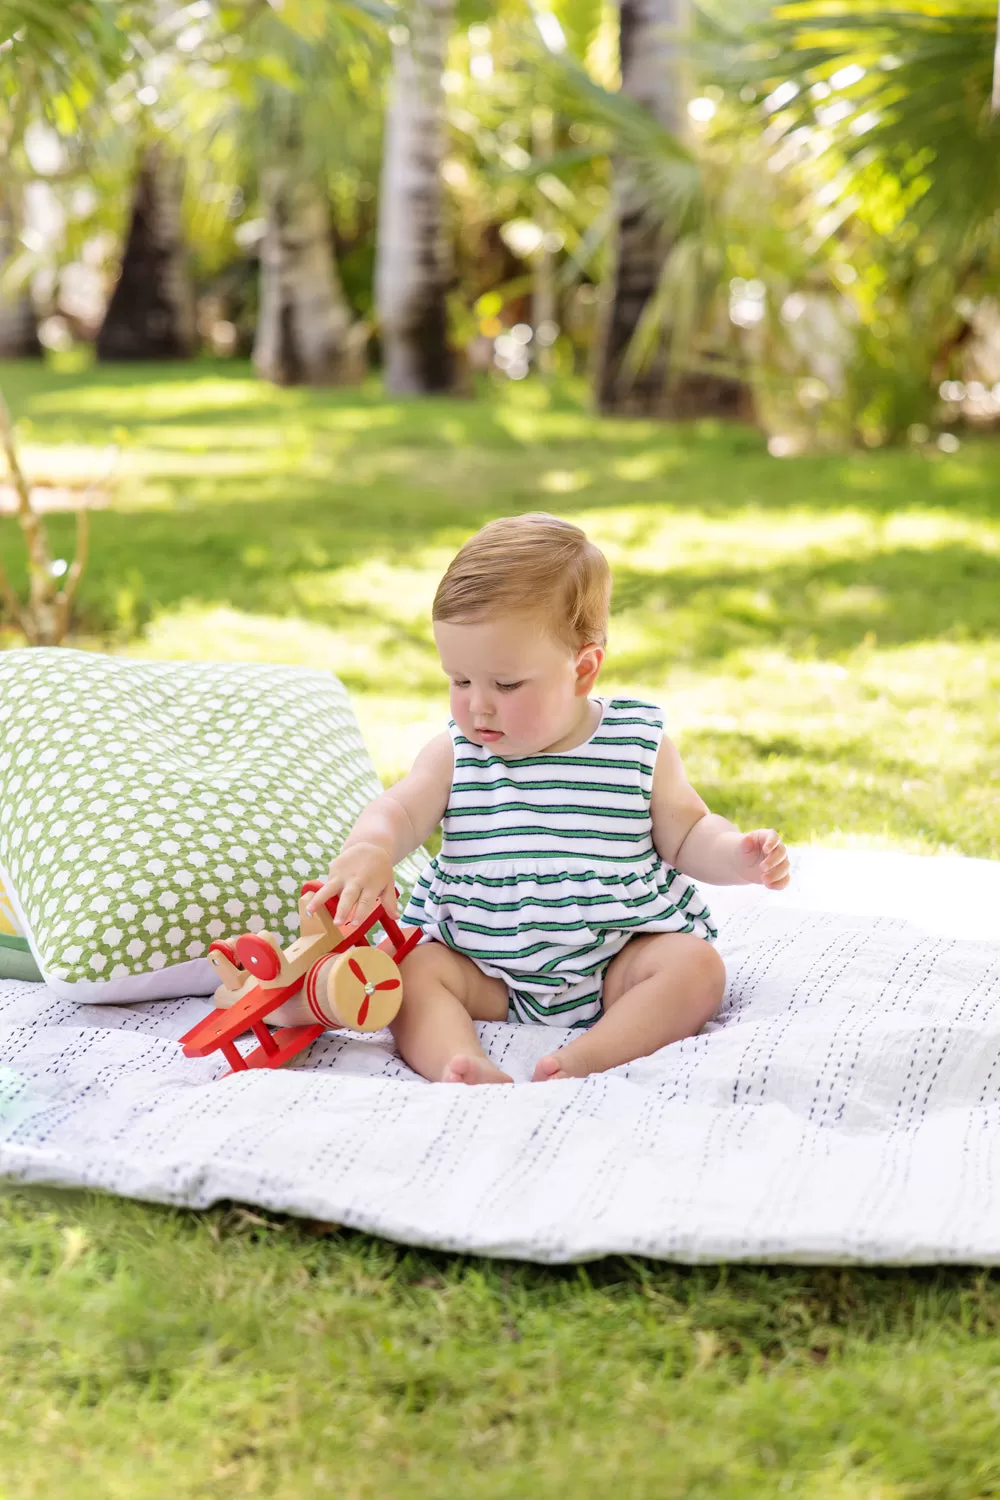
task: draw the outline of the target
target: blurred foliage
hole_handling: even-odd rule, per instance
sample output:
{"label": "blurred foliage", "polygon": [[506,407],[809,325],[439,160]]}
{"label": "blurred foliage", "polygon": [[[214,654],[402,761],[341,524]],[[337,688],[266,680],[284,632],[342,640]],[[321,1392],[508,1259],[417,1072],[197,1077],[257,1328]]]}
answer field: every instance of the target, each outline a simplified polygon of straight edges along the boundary
{"label": "blurred foliage", "polygon": [[80,107],[116,66],[122,49],[118,27],[122,19],[141,11],[149,18],[146,6],[127,4],[116,6],[108,0],[0,0],[0,95],[4,102],[6,119],[24,124],[35,112],[43,112],[60,128],[69,131],[78,120]]}
{"label": "blurred foliage", "polygon": [[[989,110],[996,16],[995,0],[796,0],[702,0],[687,46],[688,127],[680,139],[619,90],[617,11],[607,0],[461,0],[445,74],[450,146],[442,167],[457,255],[451,301],[453,335],[491,358],[493,340],[516,323],[530,324],[532,291],[542,271],[553,276],[561,331],[554,367],[582,371],[588,361],[608,259],[615,160],[629,160],[654,213],[671,231],[659,289],[637,330],[631,357],[637,368],[667,329],[675,377],[712,363],[751,382],[761,424],[789,448],[894,441],[944,418],[938,387],[963,371],[974,311],[1000,294],[1000,123]],[[249,339],[255,315],[260,171],[278,153],[325,186],[342,280],[356,314],[370,317],[385,93],[392,28],[406,24],[406,9],[371,0],[140,0],[111,6],[98,0],[0,0],[0,95],[7,107],[0,147],[11,182],[45,191],[54,205],[47,234],[26,226],[24,251],[7,270],[8,283],[33,275],[43,311],[61,311],[80,277],[106,291],[114,276],[136,150],[150,130],[184,147],[188,166],[187,226],[199,291]]]}
{"label": "blurred foliage", "polygon": [[[992,0],[911,0],[891,6],[868,0],[802,0],[765,9],[748,27],[708,18],[703,53],[723,87],[747,108],[732,120],[734,147],[756,135],[764,147],[767,167],[796,205],[784,241],[801,247],[839,304],[842,324],[854,334],[845,367],[841,424],[870,444],[900,438],[913,425],[934,420],[938,384],[951,373],[951,357],[968,333],[969,305],[1000,292],[1000,121],[989,112],[998,10]],[[798,266],[797,284],[801,290],[807,267]],[[764,279],[774,279],[773,265],[765,261]]]}

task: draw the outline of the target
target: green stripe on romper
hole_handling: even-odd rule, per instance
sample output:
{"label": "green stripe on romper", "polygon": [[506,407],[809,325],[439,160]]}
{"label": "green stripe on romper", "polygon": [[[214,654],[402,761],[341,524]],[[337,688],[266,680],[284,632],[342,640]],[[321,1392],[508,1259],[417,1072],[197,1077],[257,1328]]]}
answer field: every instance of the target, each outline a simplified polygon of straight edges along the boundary
{"label": "green stripe on romper", "polygon": [[[448,831],[448,841],[475,839],[505,839],[553,836],[554,831],[538,825],[525,825],[487,831],[482,829],[457,832]],[[558,838],[582,840],[594,839],[621,842],[644,843],[649,834],[640,832],[630,833],[607,830],[581,830],[559,829]],[[534,851],[526,850],[522,854],[531,855]],[[546,852],[539,850],[540,855]]]}
{"label": "green stripe on romper", "polygon": [[511,996],[518,1005],[544,1019],[550,1016],[560,1014],[579,1009],[586,1005],[590,1005],[598,1001],[601,995],[596,990],[578,999],[550,1005],[538,1002],[524,992],[511,987]]}
{"label": "green stripe on romper", "polygon": [[[607,939],[603,936],[600,940],[559,954],[542,965],[541,974],[550,974],[556,966],[569,960],[573,961],[572,972],[578,980],[590,977],[603,967],[614,955],[607,953]],[[576,967],[575,961],[594,952],[598,953],[598,957],[592,964]]]}
{"label": "green stripe on romper", "polygon": [[[451,924],[447,919],[443,919],[435,925],[443,943],[454,951],[472,958],[481,958],[500,967],[496,962],[499,958],[516,960],[531,956],[534,952],[553,947],[551,943],[542,943],[519,953],[509,952],[498,954],[495,949],[474,950],[461,944],[450,930]],[[531,976],[533,984],[546,986],[554,989],[562,986],[563,981],[557,977],[541,972]],[[558,955],[555,962],[561,962],[565,957],[572,956],[575,950],[565,950]],[[588,970],[579,971],[578,978],[588,978]]]}
{"label": "green stripe on romper", "polygon": [[[551,948],[551,944],[541,943],[519,954],[505,953],[499,956],[495,949],[475,950],[459,944],[449,929],[450,924],[444,921],[438,924],[438,929],[447,945],[455,951],[473,959],[480,958],[489,963],[494,963],[499,958],[506,959],[518,959],[532,956],[534,952],[541,951]],[[539,975],[532,975],[532,983],[550,983],[553,988],[562,987],[563,981],[557,978],[548,979]]]}
{"label": "green stripe on romper", "polygon": [[[617,770],[640,771],[645,769],[640,761],[633,759],[612,760],[605,758],[565,755],[560,757],[560,763],[590,767],[600,767]],[[494,765],[509,769],[512,763],[521,766],[548,765],[551,760],[547,757],[532,757],[513,762],[507,761],[499,757],[491,756],[481,760],[469,757],[456,757],[455,762],[456,767],[471,767],[482,768]]]}
{"label": "green stripe on romper", "polygon": [[[565,880],[563,873],[548,874],[526,871],[503,877],[473,876],[436,869],[437,877],[445,883],[453,885],[482,885],[492,888],[507,887],[529,881],[542,885],[548,885]],[[627,875],[604,875],[588,872],[588,878],[605,881],[615,886],[630,885],[644,876],[637,871]],[[419,878],[418,884],[426,884],[430,889],[430,879],[424,871]],[[653,864],[658,863],[658,857],[654,855]]]}
{"label": "green stripe on romper", "polygon": [[[454,866],[474,864],[480,861],[496,861],[511,862],[513,857],[530,858],[537,862],[544,861],[549,862],[556,861],[565,864],[567,856],[566,850],[535,850],[513,851],[508,849],[492,852],[481,850],[468,856],[446,855],[443,850],[437,857],[439,871]],[[600,858],[602,864],[612,863],[632,866],[636,863],[634,853],[617,856],[602,851]]]}
{"label": "green stripe on romper", "polygon": [[[481,898],[450,894],[448,900],[450,906],[475,909],[497,913],[524,910],[526,906],[550,909],[572,906],[586,908],[617,903],[619,898],[613,894],[592,896],[572,895],[556,899],[538,897],[522,898],[507,902],[489,902]],[[639,897],[627,898],[622,904],[636,910],[658,900],[662,893],[654,890]],[[421,898],[419,905],[426,905]]]}
{"label": "green stripe on romper", "polygon": [[504,937],[511,938],[521,936],[525,931],[538,932],[555,932],[578,933],[586,930],[579,921],[565,922],[556,922],[525,920],[522,924],[511,927],[500,927],[468,921],[464,918],[455,918],[454,926],[464,932],[469,932],[496,938]]}
{"label": "green stripe on romper", "polygon": [[[541,806],[535,803],[519,802],[507,802],[477,806],[449,807],[446,814],[449,820],[459,817],[482,816],[497,816],[502,813],[521,812],[593,817],[648,820],[648,811],[644,808],[629,809],[588,807],[577,804],[549,804]],[[559,835],[564,836],[565,830],[559,829]]]}
{"label": "green stripe on romper", "polygon": [[[507,757],[490,755],[481,759],[477,758],[474,763],[478,765],[489,765],[495,763],[507,764],[512,760],[519,766],[529,766],[539,764],[549,764],[554,759],[567,764],[579,764],[585,758],[576,756],[570,751],[535,756]],[[635,735],[610,736],[603,734],[598,734],[584,743],[583,749],[590,746],[637,747],[650,750],[658,749],[658,741]],[[467,746],[471,749],[484,749],[464,737],[458,736],[454,743]]]}
{"label": "green stripe on romper", "polygon": [[[515,949],[503,950],[499,956],[496,947],[477,949],[463,946],[461,951],[465,952],[471,957],[483,959],[487,962],[495,962],[501,955],[504,963],[520,964],[542,952],[551,952],[554,943],[546,941],[540,941]],[[551,972],[550,965],[563,963],[579,954],[577,949],[561,949],[556,958],[548,961],[542,968],[541,972]],[[449,924],[457,928],[457,923]],[[604,947],[604,942],[596,946]]]}
{"label": "green stripe on romper", "polygon": [[499,777],[489,781],[453,782],[452,793],[481,793],[487,789],[491,791],[496,788],[513,788],[523,793],[529,791],[569,790],[579,792],[609,793],[616,794],[622,790],[617,786],[604,782],[586,782],[563,779],[543,780],[522,782],[506,777]]}
{"label": "green stripe on romper", "polygon": [[[615,781],[585,782],[572,779],[567,775],[556,775],[547,780],[528,777],[521,778],[494,774],[484,774],[480,779],[465,782],[453,781],[453,789],[469,790],[481,788],[492,789],[506,784],[527,791],[549,786],[556,787],[560,786],[591,791],[595,793],[623,793],[628,795],[632,789],[621,785],[620,778]],[[590,766],[598,766],[617,773],[623,770],[636,773],[641,778],[652,778],[654,766],[635,761],[622,762],[603,759],[590,761]],[[478,762],[459,760],[455,765],[466,765],[486,772],[490,769],[479,766]],[[509,771],[517,768],[517,761],[500,763]]]}

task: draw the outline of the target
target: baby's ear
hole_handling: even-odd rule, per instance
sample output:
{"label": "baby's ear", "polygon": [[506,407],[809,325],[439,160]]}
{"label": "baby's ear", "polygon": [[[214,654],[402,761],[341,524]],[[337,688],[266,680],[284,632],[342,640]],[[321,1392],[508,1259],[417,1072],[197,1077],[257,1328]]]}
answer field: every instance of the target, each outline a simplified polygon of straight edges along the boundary
{"label": "baby's ear", "polygon": [[596,643],[590,643],[580,649],[577,656],[576,669],[576,692],[581,696],[589,692],[599,673],[605,654],[604,648]]}

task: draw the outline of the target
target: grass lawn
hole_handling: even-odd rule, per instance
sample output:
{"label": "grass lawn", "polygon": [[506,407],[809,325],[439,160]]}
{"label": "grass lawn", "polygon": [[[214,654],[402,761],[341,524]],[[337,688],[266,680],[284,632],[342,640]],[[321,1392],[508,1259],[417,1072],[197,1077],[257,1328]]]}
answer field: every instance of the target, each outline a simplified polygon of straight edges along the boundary
{"label": "grass lawn", "polygon": [[[93,464],[102,444],[123,446],[116,504],[92,518],[92,560],[80,595],[79,644],[161,657],[248,658],[328,664],[348,683],[381,774],[393,779],[445,717],[444,686],[428,629],[432,589],[456,545],[489,517],[547,507],[582,523],[609,554],[617,583],[605,685],[661,699],[693,779],[714,809],[749,825],[776,822],[790,841],[1000,856],[1000,444],[968,442],[956,454],[896,452],[778,461],[745,429],[594,421],[573,386],[510,385],[481,402],[386,402],[376,388],[328,393],[269,390],[237,365],[69,371],[0,364],[0,387],[21,419],[27,468],[39,478]],[[202,1216],[85,1197],[11,1193],[0,1215],[0,1500],[28,1497],[485,1496],[767,1497],[784,1494],[811,1500],[972,1500],[1000,1494],[1000,1280],[988,1273],[674,1267],[622,1260],[558,1271],[441,1257],[223,1207]],[[0,519],[0,548],[17,576],[14,523]],[[70,518],[53,516],[53,537],[70,546]]]}

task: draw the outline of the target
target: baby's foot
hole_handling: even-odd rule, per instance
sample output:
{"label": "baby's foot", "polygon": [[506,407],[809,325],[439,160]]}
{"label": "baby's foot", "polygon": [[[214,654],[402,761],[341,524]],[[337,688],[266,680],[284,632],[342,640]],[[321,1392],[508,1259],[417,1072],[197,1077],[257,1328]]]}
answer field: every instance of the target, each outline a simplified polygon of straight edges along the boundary
{"label": "baby's foot", "polygon": [[532,1081],[549,1081],[583,1077],[591,1071],[581,1060],[578,1064],[569,1046],[544,1057],[539,1061],[534,1072]]}
{"label": "baby's foot", "polygon": [[445,1069],[442,1079],[445,1083],[480,1084],[489,1084],[512,1083],[513,1079],[490,1062],[487,1058],[458,1053],[450,1062]]}

